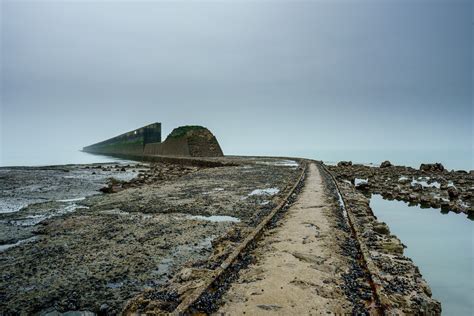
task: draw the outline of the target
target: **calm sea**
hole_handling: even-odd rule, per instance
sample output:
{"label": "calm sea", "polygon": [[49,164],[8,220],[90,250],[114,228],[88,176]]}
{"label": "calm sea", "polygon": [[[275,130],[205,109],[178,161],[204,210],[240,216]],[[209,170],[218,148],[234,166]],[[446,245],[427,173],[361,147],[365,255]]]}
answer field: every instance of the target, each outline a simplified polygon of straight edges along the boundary
{"label": "calm sea", "polygon": [[342,160],[350,160],[354,163],[373,164],[377,165],[386,160],[390,160],[392,164],[408,166],[418,169],[421,163],[431,163],[440,162],[449,170],[474,170],[473,150],[320,150],[307,153],[303,156],[325,161],[329,163],[335,163]]}
{"label": "calm sea", "polygon": [[422,209],[418,206],[408,206],[406,202],[385,200],[379,195],[373,195],[370,205],[378,219],[388,224],[392,234],[396,235],[407,247],[404,252],[406,256],[410,257],[419,268],[421,273],[432,289],[433,297],[442,302],[442,315],[473,315],[474,309],[474,222],[466,218],[466,214],[447,213],[431,208]]}
{"label": "calm sea", "polygon": [[47,166],[54,165],[77,164],[103,163],[108,162],[121,161],[119,159],[112,157],[91,154],[79,151],[73,151],[59,150],[54,152],[44,151],[33,151],[27,154],[11,153],[3,153],[0,162],[0,166]]}
{"label": "calm sea", "polygon": [[[472,150],[332,150],[286,151],[283,149],[272,152],[266,152],[265,155],[274,156],[286,156],[310,158],[324,161],[328,163],[336,163],[342,160],[350,160],[355,163],[378,164],[385,160],[389,160],[393,163],[399,165],[404,165],[418,168],[421,163],[426,163],[441,162],[447,169],[464,170],[473,170],[473,155]],[[0,155],[0,166],[33,166],[50,165],[73,164],[100,163],[114,161],[118,159],[99,155],[94,155],[82,152],[78,150],[69,150],[59,149],[57,150],[33,151],[26,153],[20,153],[2,152]],[[263,153],[244,153],[247,155],[259,155]],[[231,153],[237,155],[240,153]]]}

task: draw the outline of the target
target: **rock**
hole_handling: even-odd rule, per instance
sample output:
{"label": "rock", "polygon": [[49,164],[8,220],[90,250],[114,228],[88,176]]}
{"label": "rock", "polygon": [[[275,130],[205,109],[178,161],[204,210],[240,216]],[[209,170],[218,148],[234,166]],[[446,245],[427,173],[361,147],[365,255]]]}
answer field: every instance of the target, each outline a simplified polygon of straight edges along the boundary
{"label": "rock", "polygon": [[449,201],[445,200],[442,199],[441,202],[441,208],[444,209],[449,209],[450,203],[449,205]]}
{"label": "rock", "polygon": [[387,161],[382,162],[380,166],[380,168],[385,168],[393,166],[390,161],[386,160]]}
{"label": "rock", "polygon": [[103,303],[100,307],[100,312],[102,313],[106,313],[109,308],[109,307],[108,305],[104,303],[104,305]]}
{"label": "rock", "polygon": [[352,166],[352,161],[342,161],[338,162],[337,166],[341,167]]}
{"label": "rock", "polygon": [[368,182],[362,182],[358,183],[355,187],[357,188],[355,189],[362,190],[368,190],[370,186]]}
{"label": "rock", "polygon": [[440,163],[436,163],[432,164],[421,164],[419,169],[422,171],[443,171],[445,170],[444,166]]}
{"label": "rock", "polygon": [[430,203],[431,202],[430,197],[426,195],[422,195],[420,198],[420,202],[426,204]]}
{"label": "rock", "polygon": [[413,191],[416,192],[421,192],[423,189],[422,185],[418,183],[414,183],[412,186]]}
{"label": "rock", "polygon": [[385,223],[376,223],[375,225],[374,223],[373,230],[376,232],[383,235],[389,235],[390,233],[390,231],[388,227]]}
{"label": "rock", "polygon": [[451,186],[449,187],[448,188],[448,194],[451,200],[452,200],[458,197],[459,196],[459,192],[458,191],[455,187]]}
{"label": "rock", "polygon": [[403,184],[407,184],[411,182],[412,180],[411,178],[405,177],[400,179],[399,178],[398,183]]}
{"label": "rock", "polygon": [[418,195],[414,194],[410,194],[409,196],[409,200],[412,202],[418,202],[419,200],[419,199]]}

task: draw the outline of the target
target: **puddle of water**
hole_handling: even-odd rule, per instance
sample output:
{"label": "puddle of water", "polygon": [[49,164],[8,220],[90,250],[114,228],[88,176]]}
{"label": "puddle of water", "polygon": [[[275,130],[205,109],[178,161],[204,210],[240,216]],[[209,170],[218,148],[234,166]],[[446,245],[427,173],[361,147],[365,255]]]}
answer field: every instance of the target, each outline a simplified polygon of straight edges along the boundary
{"label": "puddle of water", "polygon": [[8,249],[14,247],[21,245],[21,244],[35,241],[38,237],[36,236],[34,236],[29,238],[21,240],[13,244],[0,245],[0,253],[3,252]]}
{"label": "puddle of water", "polygon": [[293,160],[279,160],[277,161],[257,161],[257,164],[261,164],[274,166],[289,167],[297,167],[299,166],[298,162],[297,162]]}
{"label": "puddle of water", "polygon": [[208,216],[203,216],[197,215],[195,216],[190,216],[191,219],[195,219],[208,221],[215,222],[240,222],[240,219],[235,217],[229,216],[220,215]]}
{"label": "puddle of water", "polygon": [[29,215],[24,218],[9,221],[10,224],[18,226],[33,226],[38,224],[47,219],[62,215],[73,212],[77,209],[84,208],[82,209],[87,209],[90,207],[79,205],[74,203],[65,206],[65,207],[59,210],[53,210],[46,214],[41,214]]}
{"label": "puddle of water", "polygon": [[279,189],[277,188],[268,188],[264,189],[256,189],[249,193],[249,196],[260,195],[274,195],[278,193],[279,191]]}
{"label": "puddle of water", "polygon": [[414,263],[419,267],[422,274],[432,289],[433,297],[442,302],[443,315],[472,315],[474,298],[474,281],[473,277],[474,263],[474,232],[473,228],[474,222],[467,219],[465,215],[452,213],[442,213],[436,209],[422,209],[417,206],[408,206],[406,202],[385,200],[379,195],[372,195],[370,205],[378,219],[388,224],[392,233],[398,236],[407,247],[404,254],[413,259]]}
{"label": "puddle of water", "polygon": [[339,190],[336,190],[336,192],[338,196],[338,200],[339,204],[342,209],[343,215],[346,220],[347,222],[348,220],[347,210],[344,201],[341,194],[340,194]]}
{"label": "puddle of water", "polygon": [[[17,212],[31,203],[24,201],[20,200],[22,199],[10,198],[3,198],[2,196],[2,200],[0,202],[0,213],[12,213]],[[37,202],[41,201],[38,198]]]}
{"label": "puddle of water", "polygon": [[110,215],[130,215],[130,213],[128,212],[123,211],[119,209],[112,209],[108,210],[104,210],[99,213]]}
{"label": "puddle of water", "polygon": [[110,282],[106,284],[106,287],[114,289],[122,287],[124,283],[122,282]]}
{"label": "puddle of water", "polygon": [[208,250],[212,248],[212,242],[216,236],[212,235],[200,240],[192,245],[179,245],[174,248],[171,256],[162,259],[158,264],[155,269],[151,271],[151,275],[157,276],[153,283],[156,285],[165,283],[167,278],[167,274],[173,269],[173,266],[178,266],[184,263],[182,259],[187,260],[187,255],[193,254],[193,258],[194,257],[198,256],[199,252],[204,249],[208,249]]}
{"label": "puddle of water", "polygon": [[96,316],[96,314],[92,312],[88,311],[68,311],[63,313],[55,310],[52,311],[42,312],[38,315],[43,316]]}
{"label": "puddle of water", "polygon": [[72,202],[85,200],[85,197],[78,197],[80,198],[75,198],[67,199],[55,200],[58,202],[65,202],[63,203]]}
{"label": "puddle of water", "polygon": [[156,275],[157,279],[155,280],[156,284],[162,284],[166,281],[165,280],[164,276],[169,272],[174,261],[170,258],[165,258],[157,265],[156,269],[151,271],[152,275]]}
{"label": "puddle of water", "polygon": [[211,191],[202,193],[205,195],[211,194],[216,192],[220,192],[224,191],[224,188],[215,188]]}
{"label": "puddle of water", "polygon": [[357,187],[358,184],[364,183],[368,183],[368,179],[362,179],[356,178],[354,183]]}

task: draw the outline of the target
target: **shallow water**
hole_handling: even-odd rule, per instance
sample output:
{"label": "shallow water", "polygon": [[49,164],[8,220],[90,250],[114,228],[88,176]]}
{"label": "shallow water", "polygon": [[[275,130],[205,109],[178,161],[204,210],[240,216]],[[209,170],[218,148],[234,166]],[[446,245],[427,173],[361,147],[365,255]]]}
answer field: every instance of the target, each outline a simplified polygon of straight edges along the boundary
{"label": "shallow water", "polygon": [[420,268],[421,273],[432,289],[433,297],[442,302],[442,315],[473,315],[474,309],[474,280],[473,276],[474,264],[474,248],[473,244],[474,236],[474,222],[467,219],[465,214],[443,213],[433,208],[423,209],[417,206],[410,207],[406,202],[385,200],[379,195],[372,195],[370,205],[378,219],[388,224],[392,233],[399,237],[402,243],[406,245],[405,255],[413,259],[414,263]]}
{"label": "shallow water", "polygon": [[215,222],[240,222],[240,219],[235,217],[223,215],[219,215],[207,216],[195,215],[197,216],[190,216],[190,218],[195,219],[208,221]]}
{"label": "shallow water", "polygon": [[96,168],[86,169],[80,165],[76,166],[61,166],[40,168],[28,167],[14,167],[16,168],[4,167],[0,168],[0,213],[14,213],[31,204],[35,203],[51,201],[56,201],[60,203],[70,203],[84,200],[86,196],[97,194],[99,189],[104,186],[108,178],[113,177],[119,180],[127,181],[137,176],[138,170],[116,171],[105,171]]}
{"label": "shallow water", "polygon": [[59,148],[56,150],[36,150],[33,156],[30,151],[26,152],[2,152],[0,156],[0,166],[47,166],[54,165],[77,164],[104,163],[117,162],[125,161],[125,160],[113,157],[88,153],[77,150],[68,150],[63,148]]}
{"label": "shallow water", "polygon": [[279,191],[279,189],[277,188],[268,188],[264,189],[256,189],[249,193],[249,196],[260,195],[274,195],[278,193]]}
{"label": "shallow water", "polygon": [[38,237],[36,236],[35,236],[22,240],[20,240],[15,243],[11,244],[6,244],[0,245],[0,253],[10,248],[18,246],[22,244],[35,241]]}

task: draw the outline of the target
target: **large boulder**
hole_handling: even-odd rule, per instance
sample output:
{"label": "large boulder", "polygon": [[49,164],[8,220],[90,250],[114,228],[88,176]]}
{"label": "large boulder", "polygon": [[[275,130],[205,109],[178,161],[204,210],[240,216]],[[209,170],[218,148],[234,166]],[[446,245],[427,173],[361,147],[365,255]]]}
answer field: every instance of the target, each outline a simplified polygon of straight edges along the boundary
{"label": "large boulder", "polygon": [[411,185],[412,188],[414,192],[419,192],[423,190],[423,189],[422,185],[418,183],[415,183]]}
{"label": "large boulder", "polygon": [[380,166],[380,168],[385,168],[393,166],[390,161],[386,160],[387,161],[382,162]]}
{"label": "large boulder", "polygon": [[448,194],[451,200],[456,199],[459,195],[459,191],[453,186],[449,186],[448,189]]}
{"label": "large boulder", "polygon": [[342,161],[338,162],[337,166],[340,167],[352,166],[352,161]]}
{"label": "large boulder", "polygon": [[440,163],[434,163],[432,164],[421,164],[419,169],[422,171],[432,171],[437,172],[437,171],[441,172],[445,170],[444,166]]}

